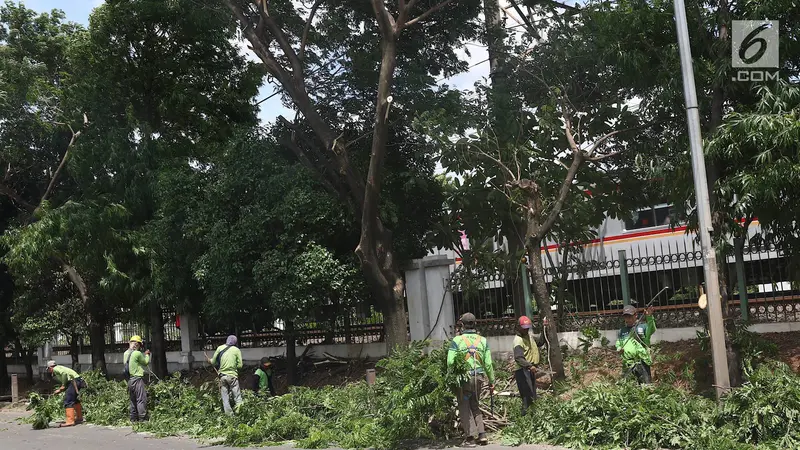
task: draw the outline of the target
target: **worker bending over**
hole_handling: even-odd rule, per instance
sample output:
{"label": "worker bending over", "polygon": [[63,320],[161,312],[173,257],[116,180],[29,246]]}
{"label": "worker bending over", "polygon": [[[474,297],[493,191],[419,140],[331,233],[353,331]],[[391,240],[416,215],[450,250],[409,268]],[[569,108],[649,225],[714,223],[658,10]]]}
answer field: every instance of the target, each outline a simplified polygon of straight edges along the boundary
{"label": "worker bending over", "polygon": [[47,363],[47,372],[61,385],[53,392],[53,396],[65,391],[64,404],[66,421],[58,427],[66,427],[75,425],[83,422],[82,406],[79,400],[80,389],[86,388],[86,383],[77,372],[70,368],[56,364],[54,360]]}
{"label": "worker bending over", "polygon": [[266,390],[268,389],[271,396],[275,396],[276,394],[272,379],[273,377],[272,364],[268,357],[263,357],[260,362],[260,366],[256,369],[255,374],[257,381],[254,386],[254,391],[257,395],[259,393],[266,394]]}
{"label": "worker bending over", "polygon": [[542,335],[535,335],[531,332],[532,326],[532,322],[526,315],[519,318],[515,337],[513,343],[513,352],[514,358],[517,368],[515,372],[515,377],[522,401],[522,415],[526,414],[529,407],[537,399],[536,382],[536,366],[540,361],[540,356],[537,340],[540,340]]}
{"label": "worker bending over", "polygon": [[486,339],[478,334],[475,329],[476,319],[472,313],[465,313],[460,320],[463,325],[463,330],[461,334],[454,337],[448,352],[448,367],[452,367],[456,357],[463,355],[469,367],[469,378],[458,390],[459,417],[466,436],[465,446],[473,446],[476,441],[482,445],[486,445],[488,441],[486,437],[482,413],[479,402],[483,385],[488,382],[490,389],[494,390],[494,373],[490,350]]}
{"label": "worker bending over", "polygon": [[240,387],[238,377],[238,372],[243,366],[241,351],[235,346],[238,342],[236,336],[231,335],[227,337],[226,344],[218,346],[210,361],[217,370],[219,375],[220,391],[224,410],[227,415],[233,415],[233,410],[230,405],[230,399],[232,396],[237,408],[242,402]]}
{"label": "worker bending over", "polygon": [[148,420],[147,413],[147,393],[143,377],[145,372],[145,367],[149,366],[150,358],[150,352],[148,349],[142,354],[143,342],[140,336],[136,335],[131,337],[129,344],[129,349],[123,354],[124,370],[124,374],[127,379],[128,391],[130,403],[130,419],[132,423]]}
{"label": "worker bending over", "polygon": [[645,323],[637,323],[637,309],[629,304],[623,308],[623,317],[626,323],[619,331],[616,346],[617,351],[622,353],[623,367],[623,377],[634,375],[640,384],[651,384],[651,368],[652,362],[649,349],[652,335],[656,330],[656,324],[649,308],[644,310]]}

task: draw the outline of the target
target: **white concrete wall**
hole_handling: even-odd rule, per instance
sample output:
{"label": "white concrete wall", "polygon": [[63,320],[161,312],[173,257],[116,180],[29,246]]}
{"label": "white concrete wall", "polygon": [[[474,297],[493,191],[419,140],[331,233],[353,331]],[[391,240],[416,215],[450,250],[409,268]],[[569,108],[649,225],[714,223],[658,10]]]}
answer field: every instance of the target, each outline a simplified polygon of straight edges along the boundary
{"label": "white concrete wall", "polygon": [[[384,343],[370,343],[366,344],[350,344],[314,345],[308,354],[315,358],[324,358],[325,353],[342,358],[361,358],[378,359],[386,356],[386,347]],[[652,338],[652,342],[674,342],[695,339],[697,331],[703,330],[699,327],[685,327],[683,328],[659,328]],[[494,359],[498,361],[509,360],[512,356],[513,335],[506,336],[492,336],[487,338]],[[245,365],[255,366],[262,357],[272,357],[285,355],[285,347],[268,347],[266,348],[246,348],[241,350]],[[754,332],[761,333],[800,332],[800,323],[796,322],[783,323],[755,324],[748,328]],[[123,371],[123,353],[106,354],[106,360],[109,373],[113,375],[121,375]],[[559,345],[566,345],[572,349],[578,349],[580,332],[561,332],[559,336]],[[181,363],[181,352],[167,352],[168,371],[175,372],[183,369],[187,366]],[[91,370],[91,355],[85,354],[78,356],[82,371]],[[601,336],[605,336],[612,346],[616,339],[617,330],[600,330]],[[51,357],[59,364],[71,366],[71,355]],[[25,365],[9,365],[9,373],[25,375]],[[203,352],[194,352],[198,357],[191,367],[199,367],[203,365],[202,356]],[[305,350],[305,346],[297,346],[297,356],[301,355]],[[436,340],[431,346],[436,347],[442,343]],[[600,346],[600,339],[594,342],[595,347]],[[40,374],[44,372],[43,367],[37,368]],[[212,351],[207,351],[208,357],[212,356]]]}
{"label": "white concrete wall", "polygon": [[[309,351],[309,355],[316,358],[325,358],[324,354],[327,353],[335,357],[346,358],[360,358],[379,359],[386,355],[386,345],[382,343],[369,343],[365,344],[358,344],[314,345]],[[249,348],[241,349],[244,365],[256,366],[262,357],[272,357],[285,355],[285,347],[268,347],[264,348]],[[119,375],[123,374],[124,364],[123,353],[107,353],[105,357],[108,371],[110,375]],[[176,351],[166,353],[169,372],[176,372],[184,369],[188,366],[182,363],[183,353]],[[92,370],[92,359],[90,354],[79,355],[80,371]],[[51,357],[59,365],[71,366],[73,360],[69,354]],[[9,373],[25,374],[25,365],[9,365]],[[202,367],[204,358],[203,352],[193,352],[197,355],[192,367]],[[297,346],[297,356],[302,355],[305,350],[306,346]],[[213,356],[213,351],[206,351],[209,357]],[[40,374],[44,372],[44,368],[39,366]]]}

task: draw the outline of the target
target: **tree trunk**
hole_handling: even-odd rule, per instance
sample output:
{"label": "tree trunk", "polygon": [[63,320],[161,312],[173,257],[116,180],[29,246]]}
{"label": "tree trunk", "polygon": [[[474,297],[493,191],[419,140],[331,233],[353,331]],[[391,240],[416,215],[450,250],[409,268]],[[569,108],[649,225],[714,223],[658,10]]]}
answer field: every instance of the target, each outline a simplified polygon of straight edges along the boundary
{"label": "tree trunk", "polygon": [[80,372],[79,365],[79,356],[80,352],[78,344],[78,337],[76,333],[70,335],[69,342],[72,369]]}
{"label": "tree trunk", "polygon": [[32,352],[28,351],[23,345],[20,339],[16,337],[15,342],[15,347],[17,348],[19,357],[22,361],[25,366],[26,370],[26,375],[29,383],[33,384],[34,381],[33,376],[32,357],[31,359]]}
{"label": "tree trunk", "polygon": [[375,121],[367,181],[364,192],[361,222],[362,232],[356,253],[359,257],[366,278],[382,307],[386,337],[387,350],[390,354],[399,348],[407,346],[408,338],[404,291],[404,283],[393,252],[391,231],[385,228],[380,218],[379,209],[381,185],[388,138],[388,117],[391,104],[389,100],[396,65],[397,45],[396,38],[393,33],[388,33],[384,30],[381,42],[382,56],[376,104]]}
{"label": "tree trunk", "polygon": [[[507,275],[505,280],[505,285],[511,287],[511,292],[514,311],[517,316],[526,315],[526,308],[523,281],[521,275],[521,253],[524,253],[524,244],[520,238],[518,233],[512,230],[508,230],[505,232],[508,245],[508,255],[510,260],[513,273]],[[509,228],[514,228],[512,224]],[[510,218],[507,220],[514,220]]]}
{"label": "tree trunk", "polygon": [[530,244],[529,256],[534,288],[535,297],[541,316],[547,319],[548,325],[546,331],[549,344],[549,358],[554,380],[561,380],[565,379],[564,365],[557,332],[557,324],[553,319],[550,298],[546,282],[543,266],[541,260],[540,249],[541,243],[537,241]]}
{"label": "tree trunk", "polygon": [[[384,324],[387,348],[390,353],[396,350],[404,348],[408,345],[408,326],[405,305],[405,299],[401,288],[399,292],[393,289],[388,292],[390,297],[384,310]],[[398,277],[397,282],[402,285],[403,281]]]}
{"label": "tree trunk", "polygon": [[151,367],[156,376],[160,378],[165,378],[168,374],[164,332],[164,327],[163,312],[160,305],[157,301],[150,301],[149,310],[151,330]]}
{"label": "tree trunk", "polygon": [[99,370],[103,375],[107,375],[107,367],[105,357],[105,323],[96,316],[92,315],[89,325],[89,333],[91,342],[92,368],[95,370]]}
{"label": "tree trunk", "polygon": [[505,47],[506,33],[503,18],[498,0],[483,0],[484,18],[484,34],[486,42],[489,64],[489,74],[491,82],[491,88],[488,93],[488,104],[492,126],[496,133],[498,140],[505,140],[512,137],[512,134],[506,132],[517,126],[512,118],[516,108],[512,107],[507,80],[506,60],[508,52]]}
{"label": "tree trunk", "polygon": [[8,364],[5,350],[7,343],[4,339],[0,339],[0,389],[7,387],[10,383],[8,371]]}
{"label": "tree trunk", "polygon": [[[726,331],[725,340],[731,387],[741,386],[743,379],[741,368],[739,350],[732,344],[731,336],[735,329],[734,319],[731,315],[728,303],[730,288],[730,275],[726,255],[718,253],[717,265],[720,287],[724,327]],[[724,167],[724,162],[717,159],[710,159],[707,166],[708,170],[708,182],[709,198],[712,209],[712,227],[715,233],[712,237],[716,242],[723,237],[718,234],[723,228],[724,222],[731,219],[726,216],[721,206],[715,187],[717,181],[721,178]],[[722,122],[724,115],[724,106],[726,99],[726,94],[720,77],[714,80],[712,87],[712,103],[708,134],[712,135]],[[717,38],[720,42],[717,58],[718,64],[727,64],[728,55],[724,52],[722,44],[729,39],[728,23],[730,12],[727,1],[720,1],[718,11],[719,32],[717,34]]]}
{"label": "tree trunk", "polygon": [[296,384],[297,366],[296,343],[294,329],[294,321],[286,321],[285,326],[286,355],[287,373],[287,385],[292,386]]}
{"label": "tree trunk", "polygon": [[[371,2],[380,29],[382,58],[378,86],[368,174],[364,178],[350,162],[345,140],[322,116],[307,92],[303,60],[294,49],[281,26],[266,9],[266,2],[258,5],[258,25],[237,1],[225,0],[227,5],[240,24],[242,32],[251,44],[254,52],[262,61],[267,72],[279,81],[284,90],[292,99],[297,111],[301,113],[316,136],[323,144],[314,159],[319,161],[316,170],[325,177],[346,202],[353,205],[361,226],[361,238],[356,250],[366,279],[384,314],[388,346],[392,349],[397,345],[407,345],[407,336],[403,292],[403,283],[392,249],[392,234],[384,227],[379,215],[380,191],[387,148],[390,96],[396,64],[396,42],[408,19],[408,9],[403,9],[395,22],[384,3],[377,0]],[[271,46],[276,43],[291,66],[291,72],[276,57]],[[419,15],[414,21],[423,20]]]}
{"label": "tree trunk", "polygon": [[28,382],[32,385],[35,383],[33,367],[33,356],[35,352],[35,348],[34,350],[27,350],[24,352],[25,356],[24,357],[24,361],[26,369],[26,375]]}

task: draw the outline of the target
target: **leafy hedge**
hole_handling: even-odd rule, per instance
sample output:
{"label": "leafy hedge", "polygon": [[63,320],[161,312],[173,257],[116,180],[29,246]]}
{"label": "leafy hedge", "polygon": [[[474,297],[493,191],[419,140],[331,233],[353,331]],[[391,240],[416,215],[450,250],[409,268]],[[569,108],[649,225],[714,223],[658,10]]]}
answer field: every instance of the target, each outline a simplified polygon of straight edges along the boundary
{"label": "leafy hedge", "polygon": [[[222,414],[218,391],[215,384],[194,388],[178,376],[149,386],[151,422],[136,425],[136,429],[161,435],[186,435],[241,447],[295,441],[300,448],[322,448],[334,445],[344,448],[396,448],[408,440],[449,438],[456,434],[453,388],[460,378],[446,369],[444,348],[433,351],[429,358],[423,355],[421,343],[410,349],[380,362],[381,374],[375,387],[362,382],[340,387],[328,387],[320,389],[297,388],[287,395],[269,399],[257,398],[249,391],[244,393],[244,403],[235,416],[230,418]],[[659,385],[643,388],[629,382],[599,383],[577,391],[568,401],[554,396],[542,396],[526,418],[511,414],[512,423],[500,433],[506,444],[546,443],[578,448],[664,448],[694,450],[767,449],[800,448],[800,378],[782,363],[768,363],[753,373],[748,384],[730,393],[719,406],[711,400],[684,392],[668,385]],[[90,387],[84,391],[83,402],[87,421],[94,424],[119,426],[128,424],[128,402],[125,382],[107,382],[94,373],[85,374]],[[40,425],[63,413],[58,397],[45,400],[33,393],[32,401],[37,411],[29,420]],[[518,412],[518,400],[499,399],[497,409]]]}
{"label": "leafy hedge", "polygon": [[[134,425],[137,431],[148,431],[160,436],[183,435],[204,439],[222,441],[228,445],[241,446],[297,441],[298,446],[306,448],[324,448],[334,444],[344,448],[392,448],[407,440],[445,438],[453,437],[455,418],[453,387],[459,384],[459,372],[464,370],[462,358],[451,372],[446,368],[446,347],[438,349],[425,356],[423,343],[416,343],[408,349],[380,362],[381,374],[375,387],[362,382],[340,387],[328,387],[320,389],[294,388],[289,394],[268,399],[256,397],[251,391],[243,392],[243,404],[233,417],[224,416],[216,383],[195,388],[179,375],[148,386],[149,422]],[[95,372],[83,374],[89,387],[83,390],[82,401],[87,422],[100,425],[120,426],[129,425],[127,385],[122,381],[107,381]],[[37,410],[29,420],[36,427],[63,416],[60,397],[53,397],[46,400],[33,393],[31,405]]]}
{"label": "leafy hedge", "polygon": [[539,400],[533,412],[525,417],[520,417],[501,434],[508,444],[547,443],[577,448],[665,448],[691,450],[718,450],[762,448],[777,449],[800,448],[800,377],[784,364],[772,362],[762,366],[752,374],[747,384],[725,396],[720,406],[706,398],[686,393],[669,385],[639,386],[630,382],[598,383],[578,391],[570,400],[564,401],[556,397],[545,397]]}

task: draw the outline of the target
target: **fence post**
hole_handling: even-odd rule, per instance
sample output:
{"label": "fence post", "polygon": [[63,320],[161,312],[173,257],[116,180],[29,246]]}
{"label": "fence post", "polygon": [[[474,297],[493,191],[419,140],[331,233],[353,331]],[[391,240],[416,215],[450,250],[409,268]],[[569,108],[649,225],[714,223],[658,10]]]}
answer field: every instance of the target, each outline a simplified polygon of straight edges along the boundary
{"label": "fence post", "polygon": [[742,320],[746,323],[749,319],[749,313],[748,296],[745,275],[743,253],[737,250],[735,256],[735,266],[738,282],[741,316]]}
{"label": "fence post", "polygon": [[11,399],[12,403],[17,403],[19,400],[19,391],[18,378],[18,374],[12,374],[11,377]]}
{"label": "fence post", "polygon": [[618,255],[619,260],[620,264],[620,276],[624,306],[630,305],[630,292],[626,258],[626,254],[625,250],[619,250]]}

